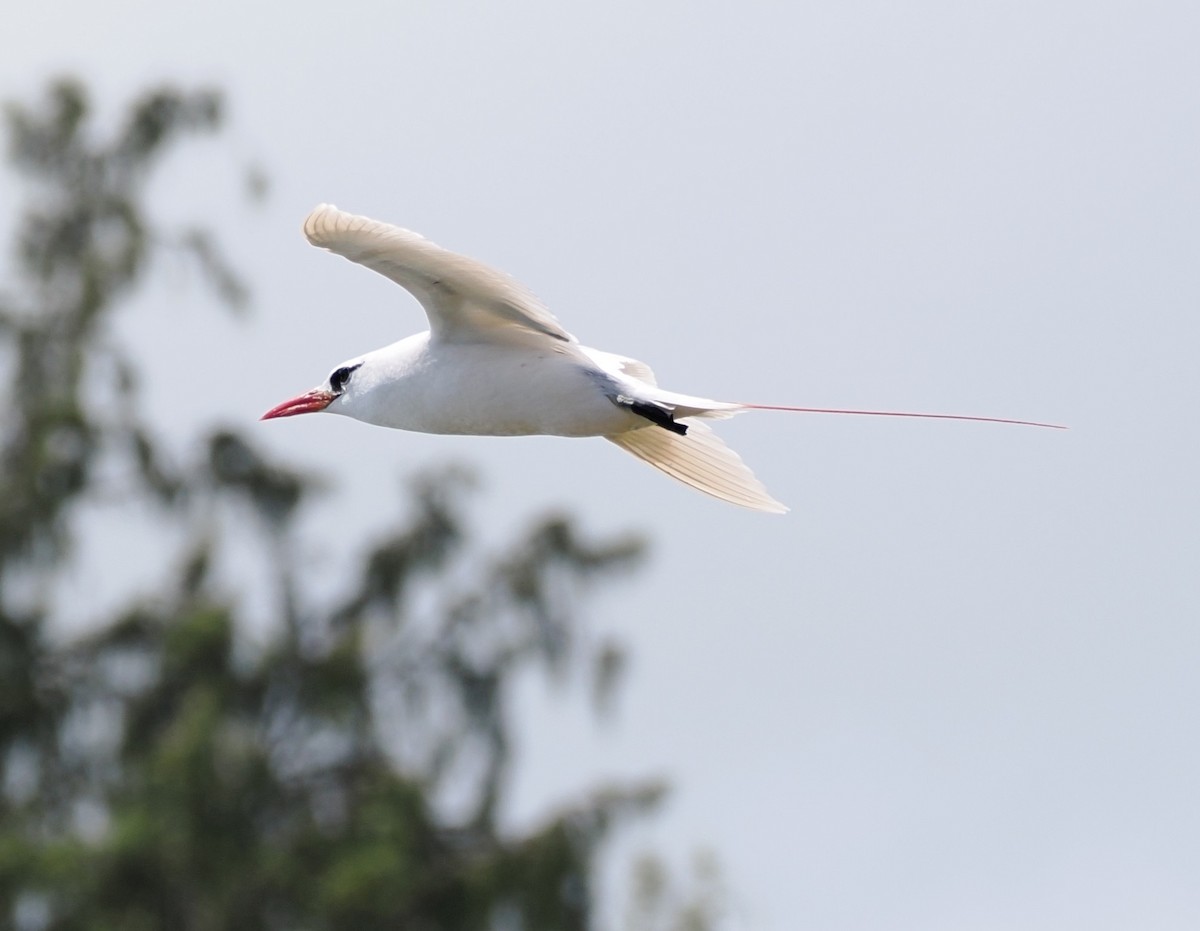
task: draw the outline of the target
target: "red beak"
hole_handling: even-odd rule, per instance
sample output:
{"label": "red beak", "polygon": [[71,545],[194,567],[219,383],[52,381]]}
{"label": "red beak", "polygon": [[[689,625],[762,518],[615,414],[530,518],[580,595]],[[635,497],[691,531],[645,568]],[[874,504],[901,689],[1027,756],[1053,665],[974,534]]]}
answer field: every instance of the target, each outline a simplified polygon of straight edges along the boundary
{"label": "red beak", "polygon": [[284,402],[267,411],[260,419],[265,420],[323,411],[337,396],[327,390],[315,389]]}

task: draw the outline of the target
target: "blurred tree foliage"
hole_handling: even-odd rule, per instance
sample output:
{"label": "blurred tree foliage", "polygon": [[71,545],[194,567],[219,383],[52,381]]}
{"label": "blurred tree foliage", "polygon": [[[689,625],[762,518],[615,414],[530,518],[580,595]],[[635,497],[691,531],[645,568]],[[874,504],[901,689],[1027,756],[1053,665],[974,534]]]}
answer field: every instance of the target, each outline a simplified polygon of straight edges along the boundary
{"label": "blurred tree foliage", "polygon": [[[202,229],[157,229],[143,203],[154,168],[185,138],[219,128],[221,97],[163,88],[138,99],[108,140],[100,139],[82,87],[60,81],[41,104],[7,109],[10,159],[31,194],[17,225],[13,281],[0,292],[0,375],[4,379],[0,459],[0,926],[57,931],[259,929],[580,929],[593,926],[594,862],[599,843],[617,822],[654,804],[658,785],[602,788],[523,835],[505,834],[497,823],[513,740],[506,698],[514,677],[533,667],[610,684],[620,656],[611,646],[588,645],[575,632],[574,604],[582,583],[636,565],[642,548],[636,538],[591,542],[564,516],[543,520],[493,555],[472,544],[461,511],[467,478],[452,470],[413,482],[407,514],[373,541],[344,541],[362,557],[342,592],[328,599],[314,595],[295,519],[315,490],[313,480],[268,459],[239,433],[224,429],[204,438],[197,462],[174,463],[138,410],[138,366],[113,336],[112,319],[165,249],[190,254],[228,307],[243,306],[247,291]],[[61,631],[61,578],[88,507],[116,481],[131,507],[152,507],[185,543],[121,556],[162,569],[158,587],[69,637]],[[214,567],[234,538],[259,547],[273,619],[269,646],[247,642],[245,594],[226,591]]]}

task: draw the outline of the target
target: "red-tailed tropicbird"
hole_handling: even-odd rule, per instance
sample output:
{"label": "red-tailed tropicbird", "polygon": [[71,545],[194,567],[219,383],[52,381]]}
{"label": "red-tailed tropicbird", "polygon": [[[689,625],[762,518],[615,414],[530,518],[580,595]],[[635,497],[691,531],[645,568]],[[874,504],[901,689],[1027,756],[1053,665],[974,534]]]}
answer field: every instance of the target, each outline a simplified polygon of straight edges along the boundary
{"label": "red-tailed tropicbird", "polygon": [[342,414],[374,425],[435,434],[601,436],[687,485],[728,502],[765,512],[782,513],[788,509],[769,495],[747,466],[703,423],[753,409],[967,420],[1055,427],[1034,422],[961,415],[822,409],[723,402],[660,390],[649,367],[640,361],[582,346],[530,291],[510,276],[476,260],[445,250],[414,232],[321,204],[307,217],[302,228],[309,242],[383,274],[413,294],[424,308],[431,329],[339,364],[323,384],[264,413],[263,420],[321,411]]}

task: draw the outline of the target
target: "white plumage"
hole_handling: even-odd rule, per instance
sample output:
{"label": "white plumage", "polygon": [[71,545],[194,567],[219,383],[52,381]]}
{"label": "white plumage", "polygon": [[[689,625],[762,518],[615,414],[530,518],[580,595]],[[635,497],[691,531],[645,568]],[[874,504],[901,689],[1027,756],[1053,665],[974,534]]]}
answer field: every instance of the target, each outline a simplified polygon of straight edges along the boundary
{"label": "white plumage", "polygon": [[748,407],[659,390],[649,366],[635,360],[582,346],[528,289],[501,271],[442,248],[407,230],[320,204],[306,219],[303,229],[308,241],[386,276],[413,294],[427,313],[430,329],[339,365],[322,385],[267,412],[266,419],[325,410],[386,427],[442,434],[601,436],[680,481],[724,501],[761,511],[781,513],[788,509],[771,497],[742,460],[719,440],[700,419],[727,417]]}

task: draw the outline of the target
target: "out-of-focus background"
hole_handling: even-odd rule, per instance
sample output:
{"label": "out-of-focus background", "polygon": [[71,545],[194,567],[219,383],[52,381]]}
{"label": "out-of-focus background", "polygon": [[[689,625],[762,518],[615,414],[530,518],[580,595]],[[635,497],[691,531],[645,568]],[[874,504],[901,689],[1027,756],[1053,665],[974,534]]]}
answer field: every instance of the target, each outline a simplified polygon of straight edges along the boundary
{"label": "out-of-focus background", "polygon": [[[534,515],[566,511],[598,542],[641,533],[650,554],[636,574],[596,586],[568,611],[598,647],[619,639],[628,659],[610,710],[597,725],[583,693],[522,672],[513,679],[514,722],[495,829],[524,837],[590,786],[662,778],[672,787],[660,810],[617,831],[599,861],[592,925],[620,928],[637,890],[627,865],[648,850],[683,876],[695,851],[713,851],[722,906],[691,917],[741,928],[1194,928],[1200,920],[1200,694],[1199,469],[1195,400],[1200,396],[1200,8],[1185,2],[706,4],[164,4],[111,2],[22,4],[0,32],[0,91],[32,111],[46,106],[46,81],[75,74],[88,86],[95,138],[113,137],[132,98],[164,82],[225,93],[222,130],[178,144],[145,182],[145,210],[163,229],[197,221],[249,288],[248,314],[215,313],[190,245],[168,253],[120,303],[106,339],[126,345],[141,374],[141,410],[163,449],[188,462],[203,431],[227,427],[292,469],[323,474],[330,489],[295,518],[297,584],[336,603],[364,550],[404,508],[397,477],[466,461],[483,486],[465,504],[472,536],[502,555]],[[667,388],[737,401],[987,414],[1068,423],[1069,433],[976,424],[753,413],[719,427],[791,513],[776,519],[722,505],[675,484],[598,440],[444,438],[392,433],[329,416],[256,424],[264,409],[320,381],[337,362],[425,327],[418,305],[387,281],[305,245],[298,224],[320,200],[405,226],[517,275],[587,344],[647,360]],[[110,501],[92,508],[54,573],[55,628],[71,632],[128,602],[169,530]],[[259,619],[275,594],[245,531],[213,569],[213,585]],[[10,172],[0,182],[0,241],[11,242],[31,183]],[[5,597],[30,605],[49,595],[14,568]],[[54,909],[29,896],[18,902],[25,927],[46,927]],[[538,926],[518,908],[489,917],[496,927]],[[99,838],[109,823],[99,802],[88,821]],[[19,292],[9,259],[2,291]],[[241,636],[270,641],[268,622]]]}

